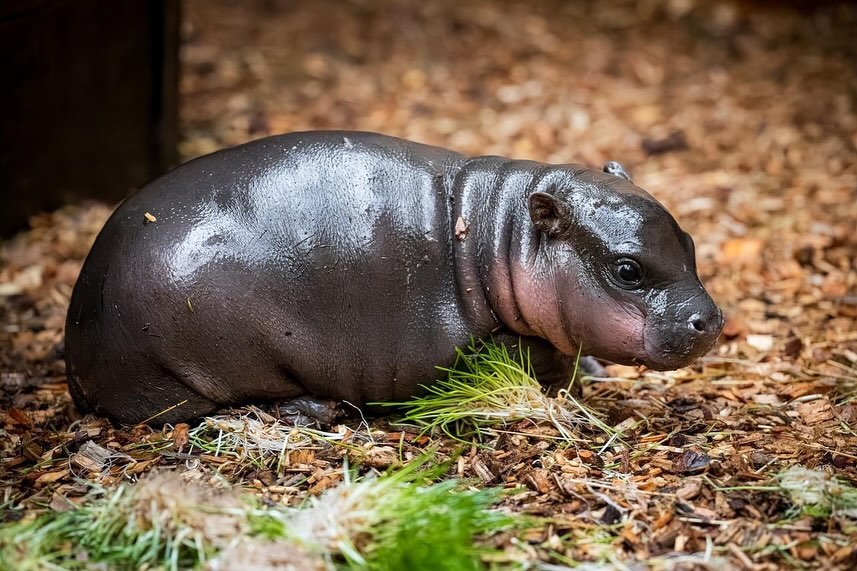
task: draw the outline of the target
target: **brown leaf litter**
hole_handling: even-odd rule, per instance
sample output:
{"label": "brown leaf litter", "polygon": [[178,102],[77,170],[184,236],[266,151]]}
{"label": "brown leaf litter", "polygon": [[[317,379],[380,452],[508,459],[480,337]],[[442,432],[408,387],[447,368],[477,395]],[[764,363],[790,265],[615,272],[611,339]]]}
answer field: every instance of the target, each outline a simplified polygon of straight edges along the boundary
{"label": "brown leaf litter", "polygon": [[[585,390],[586,401],[623,429],[622,439],[608,444],[606,435],[572,448],[558,443],[553,427],[525,423],[465,452],[451,472],[477,483],[523,490],[504,501],[512,510],[547,517],[545,526],[515,540],[540,560],[619,561],[702,568],[717,559],[733,568],[763,570],[792,566],[846,570],[857,565],[857,527],[845,514],[819,520],[790,514],[788,501],[764,488],[793,465],[857,482],[857,43],[857,7],[826,2],[806,12],[774,4],[651,0],[644,2],[386,1],[348,4],[326,0],[298,6],[278,1],[234,2],[193,0],[187,3],[183,48],[183,155],[187,158],[264,135],[302,129],[347,128],[381,131],[470,153],[499,154],[555,162],[624,162],[636,182],[666,204],[696,240],[700,275],[728,316],[721,343],[693,367],[666,373],[610,365],[610,379],[594,381]],[[293,504],[341,482],[344,458],[384,469],[439,444],[441,456],[450,455],[456,443],[378,421],[346,423],[330,442],[306,437],[275,462],[263,461],[264,436],[234,457],[192,446],[194,424],[163,428],[121,427],[77,413],[70,404],[59,347],[68,299],[84,255],[111,208],[89,203],[33,217],[31,229],[0,244],[0,470],[6,522],[47,509],[72,509],[85,490],[78,479],[114,484],[159,467],[178,467],[186,478],[206,483],[220,478],[252,488],[266,501]],[[178,501],[165,486],[156,501]],[[225,415],[240,424],[247,410]],[[235,553],[235,561],[253,560],[253,553]]]}

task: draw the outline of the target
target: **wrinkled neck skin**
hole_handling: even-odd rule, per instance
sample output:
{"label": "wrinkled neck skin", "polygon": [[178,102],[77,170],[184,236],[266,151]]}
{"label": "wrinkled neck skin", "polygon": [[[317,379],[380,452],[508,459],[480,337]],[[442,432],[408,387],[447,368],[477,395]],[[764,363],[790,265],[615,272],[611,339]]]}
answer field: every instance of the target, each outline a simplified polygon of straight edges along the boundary
{"label": "wrinkled neck skin", "polygon": [[[557,281],[550,273],[549,253],[544,248],[545,237],[533,226],[528,209],[528,197],[532,192],[546,190],[551,184],[548,166],[530,161],[518,161],[497,157],[476,157],[467,162],[455,177],[451,217],[452,233],[455,246],[456,277],[466,317],[480,330],[504,331],[523,336],[537,336],[548,340],[563,353],[574,355],[578,351],[566,312],[569,308],[562,308],[563,298],[555,289]],[[455,227],[460,217],[468,228],[463,240],[455,236]]]}

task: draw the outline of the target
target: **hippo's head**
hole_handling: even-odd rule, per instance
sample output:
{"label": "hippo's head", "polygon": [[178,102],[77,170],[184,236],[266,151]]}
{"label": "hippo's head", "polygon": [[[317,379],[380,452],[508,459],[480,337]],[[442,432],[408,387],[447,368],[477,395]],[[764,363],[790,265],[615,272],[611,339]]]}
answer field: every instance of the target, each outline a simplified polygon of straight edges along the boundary
{"label": "hippo's head", "polygon": [[540,236],[528,288],[540,300],[528,306],[530,325],[560,349],[582,347],[584,353],[625,364],[640,363],[657,370],[675,369],[686,365],[710,349],[720,334],[723,324],[722,314],[702,285],[696,272],[694,243],[663,206],[650,195],[632,183],[620,165],[608,162],[603,172],[570,166],[556,167],[543,174],[531,190],[528,198],[530,218]]}

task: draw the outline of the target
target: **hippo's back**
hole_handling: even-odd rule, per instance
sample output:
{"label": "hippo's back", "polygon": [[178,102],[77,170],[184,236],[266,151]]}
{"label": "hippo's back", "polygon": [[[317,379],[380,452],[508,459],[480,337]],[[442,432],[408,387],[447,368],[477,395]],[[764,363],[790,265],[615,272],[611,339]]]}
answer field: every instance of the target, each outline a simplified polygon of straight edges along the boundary
{"label": "hippo's back", "polygon": [[467,341],[468,330],[459,313],[455,289],[449,210],[451,179],[465,159],[462,155],[381,135],[346,132],[293,133],[256,141],[191,161],[140,190],[117,208],[94,244],[72,296],[66,328],[66,347],[69,381],[75,398],[112,417],[133,423],[185,400],[180,418],[206,413],[221,404],[266,397],[287,397],[307,392],[357,403],[403,397],[415,392],[415,384],[431,382],[435,365],[413,356],[414,346],[423,348],[425,355],[454,354],[448,349]]}

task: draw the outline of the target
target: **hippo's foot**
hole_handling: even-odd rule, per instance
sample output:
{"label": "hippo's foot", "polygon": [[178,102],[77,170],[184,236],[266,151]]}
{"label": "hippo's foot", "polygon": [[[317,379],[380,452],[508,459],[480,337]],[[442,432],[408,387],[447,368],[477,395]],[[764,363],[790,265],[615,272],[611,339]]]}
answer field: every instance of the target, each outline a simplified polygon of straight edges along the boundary
{"label": "hippo's foot", "polygon": [[607,377],[609,375],[605,367],[596,359],[590,356],[582,356],[578,363],[579,372],[586,376],[595,377]]}
{"label": "hippo's foot", "polygon": [[310,395],[303,395],[278,405],[278,410],[281,418],[298,426],[307,426],[315,423],[326,426],[332,425],[339,419],[345,416],[345,412],[337,401],[318,398]]}

